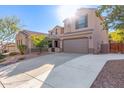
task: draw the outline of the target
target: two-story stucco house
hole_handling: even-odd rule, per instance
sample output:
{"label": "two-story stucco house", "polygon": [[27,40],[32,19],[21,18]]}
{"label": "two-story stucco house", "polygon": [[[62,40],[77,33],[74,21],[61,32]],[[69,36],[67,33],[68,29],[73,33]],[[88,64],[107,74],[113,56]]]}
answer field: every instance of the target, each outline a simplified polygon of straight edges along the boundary
{"label": "two-story stucco house", "polygon": [[56,26],[51,30],[47,31],[49,32],[49,38],[52,40],[51,45],[49,49],[49,51],[55,52],[59,52],[62,51],[60,47],[61,46],[60,43],[60,37],[63,33],[64,35],[64,28],[60,26],[56,25],[58,26]]}
{"label": "two-story stucco house", "polygon": [[25,52],[30,53],[31,51],[31,49],[36,48],[33,43],[31,39],[31,36],[34,35],[46,35],[48,34],[37,32],[24,30],[23,31],[19,31],[19,32],[16,36],[16,42],[17,46],[20,45],[26,45],[27,49],[27,51]]}
{"label": "two-story stucco house", "polygon": [[97,17],[95,13],[96,10],[95,9],[87,8],[80,8],[80,10],[79,8],[75,14],[75,16],[70,17],[64,20],[64,33],[60,36],[59,40],[60,38],[60,48],[63,52],[67,52],[84,53],[98,53],[102,51],[103,52],[107,52],[108,50],[108,31],[104,30],[103,29],[102,24],[101,26],[102,19]]}

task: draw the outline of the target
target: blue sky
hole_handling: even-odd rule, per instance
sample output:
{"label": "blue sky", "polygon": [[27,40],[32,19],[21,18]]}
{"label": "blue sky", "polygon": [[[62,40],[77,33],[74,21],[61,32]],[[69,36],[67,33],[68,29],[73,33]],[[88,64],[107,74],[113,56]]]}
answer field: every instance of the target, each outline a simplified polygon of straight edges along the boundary
{"label": "blue sky", "polygon": [[[35,5],[29,5],[23,6],[25,5],[17,6],[18,5],[14,6],[14,5],[9,6],[1,5],[0,8],[0,18],[7,16],[16,16],[20,19],[21,23],[21,25],[26,25],[22,28],[29,30],[41,32],[45,32],[46,33],[55,26],[58,25],[63,25],[62,20],[63,22],[64,17],[65,17],[69,16],[66,14],[74,11],[70,11],[83,6],[61,6],[49,5],[43,5],[39,6]],[[84,6],[83,7],[97,7],[95,6]],[[69,8],[70,7],[72,8]],[[60,16],[61,15],[63,16]]]}

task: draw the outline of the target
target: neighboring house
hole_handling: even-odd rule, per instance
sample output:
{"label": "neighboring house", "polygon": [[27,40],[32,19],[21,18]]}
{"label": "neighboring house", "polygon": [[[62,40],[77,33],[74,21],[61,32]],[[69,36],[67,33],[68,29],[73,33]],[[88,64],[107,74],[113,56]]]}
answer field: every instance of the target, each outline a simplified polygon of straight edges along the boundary
{"label": "neighboring house", "polygon": [[79,8],[75,14],[75,16],[73,16],[64,20],[64,34],[59,37],[60,41],[60,47],[63,52],[67,52],[84,53],[95,53],[104,52],[108,52],[108,44],[109,46],[108,37],[108,31],[104,30],[103,29],[102,25],[101,24],[102,20],[103,22],[102,18],[100,18],[96,17],[95,11],[96,11],[95,9],[87,8],[81,8],[80,10]]}
{"label": "neighboring house", "polygon": [[4,44],[2,47],[2,52],[5,53],[18,52],[19,52],[17,48],[15,43],[6,43],[8,44]]}
{"label": "neighboring house", "polygon": [[20,45],[25,45],[27,48],[26,52],[29,53],[31,53],[31,50],[35,48],[36,48],[33,43],[31,39],[31,36],[34,35],[46,35],[48,34],[38,32],[30,31],[26,30],[22,30],[24,31],[19,31],[19,32],[16,36],[16,42],[17,46]]}
{"label": "neighboring house", "polygon": [[49,33],[49,37],[52,41],[50,46],[49,51],[56,52],[60,52],[61,51],[60,46],[60,37],[63,33],[64,35],[64,28],[60,26],[56,25],[58,26],[55,26],[52,30],[48,31]]}

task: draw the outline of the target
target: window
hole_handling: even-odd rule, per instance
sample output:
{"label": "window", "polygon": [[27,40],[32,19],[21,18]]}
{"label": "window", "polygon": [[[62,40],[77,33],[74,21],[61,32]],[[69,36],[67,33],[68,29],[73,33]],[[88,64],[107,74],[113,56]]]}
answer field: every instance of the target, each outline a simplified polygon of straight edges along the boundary
{"label": "window", "polygon": [[77,18],[75,25],[76,29],[78,29],[88,27],[88,16],[86,15],[84,16],[80,16],[78,20]]}
{"label": "window", "polygon": [[52,31],[51,34],[52,36]]}

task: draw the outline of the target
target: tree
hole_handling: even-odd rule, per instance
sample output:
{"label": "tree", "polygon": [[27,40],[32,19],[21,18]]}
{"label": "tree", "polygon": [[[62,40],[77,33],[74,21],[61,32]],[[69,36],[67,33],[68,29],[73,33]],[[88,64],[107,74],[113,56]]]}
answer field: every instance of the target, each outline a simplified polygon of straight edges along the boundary
{"label": "tree", "polygon": [[107,28],[116,30],[119,29],[124,29],[124,6],[118,5],[101,5],[103,6],[99,6],[96,12],[97,17],[102,17],[103,16],[104,17],[103,20],[102,24],[104,28],[105,29],[109,29]]}
{"label": "tree", "polygon": [[44,35],[32,35],[31,38],[32,41],[35,46],[40,49],[40,53],[41,52],[43,48],[48,47],[48,38]]}
{"label": "tree", "polygon": [[4,41],[5,42],[13,41],[15,38],[16,33],[20,30],[20,23],[19,25],[20,22],[18,18],[14,16],[9,16],[11,17],[5,17],[0,19],[0,42],[2,46]]}
{"label": "tree", "polygon": [[124,30],[116,30],[118,31],[110,32],[109,34],[110,40],[120,43],[124,43]]}
{"label": "tree", "polygon": [[11,17],[5,17],[0,19],[0,39],[1,41],[5,41],[14,39],[15,34],[20,30],[19,22],[20,24],[20,22],[18,18],[14,16],[9,16]]}

